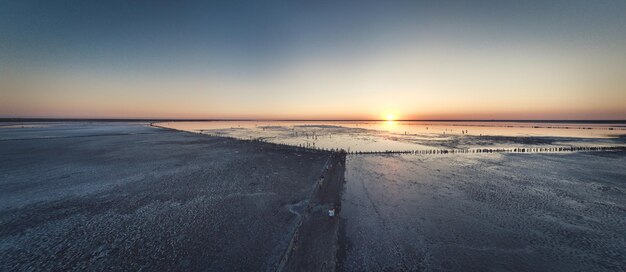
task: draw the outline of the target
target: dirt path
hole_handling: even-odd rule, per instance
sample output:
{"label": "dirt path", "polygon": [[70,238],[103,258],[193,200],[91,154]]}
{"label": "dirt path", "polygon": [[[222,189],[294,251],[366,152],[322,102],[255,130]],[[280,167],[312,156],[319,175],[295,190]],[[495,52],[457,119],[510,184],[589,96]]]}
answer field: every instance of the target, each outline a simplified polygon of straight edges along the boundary
{"label": "dirt path", "polygon": [[[338,248],[339,223],[339,213],[341,209],[341,195],[343,187],[345,164],[345,154],[334,154],[330,159],[319,185],[310,202],[300,226],[294,235],[292,242],[282,261],[278,271],[334,271],[336,266],[336,256]],[[334,206],[338,215],[332,219],[328,217],[328,209]]]}

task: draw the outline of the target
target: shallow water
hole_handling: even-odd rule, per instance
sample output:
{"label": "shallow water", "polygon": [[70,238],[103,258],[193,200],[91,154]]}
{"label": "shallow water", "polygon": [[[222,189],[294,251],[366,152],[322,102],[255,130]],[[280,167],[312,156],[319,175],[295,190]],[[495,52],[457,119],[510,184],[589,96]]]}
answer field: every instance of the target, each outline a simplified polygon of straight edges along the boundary
{"label": "shallow water", "polygon": [[559,147],[566,146],[623,146],[620,135],[626,134],[626,123],[591,123],[507,122],[445,122],[423,121],[208,121],[204,122],[170,122],[158,123],[159,126],[207,134],[231,137],[241,139],[254,139],[289,145],[320,149],[341,149],[354,152],[371,152],[446,149],[489,148],[507,148],[549,146]]}

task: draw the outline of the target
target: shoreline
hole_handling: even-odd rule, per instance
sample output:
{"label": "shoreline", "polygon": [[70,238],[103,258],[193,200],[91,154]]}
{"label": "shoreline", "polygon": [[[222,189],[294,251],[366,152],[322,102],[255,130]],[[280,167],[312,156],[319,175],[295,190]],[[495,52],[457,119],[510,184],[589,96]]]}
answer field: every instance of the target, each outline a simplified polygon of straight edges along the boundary
{"label": "shoreline", "polygon": [[285,146],[297,149],[297,150],[318,151],[338,153],[345,153],[350,155],[393,154],[428,155],[456,154],[491,153],[562,153],[585,152],[607,152],[626,151],[626,145],[594,146],[581,146],[569,145],[541,147],[537,146],[518,147],[496,148],[485,147],[465,148],[438,148],[428,149],[406,150],[365,151],[359,151],[331,150],[297,146],[293,145],[270,142],[259,139],[242,139],[230,136],[212,135],[185,130],[181,130],[152,123],[148,126],[174,131],[193,133],[220,138],[225,138],[249,142],[260,142],[272,144],[279,146]]}

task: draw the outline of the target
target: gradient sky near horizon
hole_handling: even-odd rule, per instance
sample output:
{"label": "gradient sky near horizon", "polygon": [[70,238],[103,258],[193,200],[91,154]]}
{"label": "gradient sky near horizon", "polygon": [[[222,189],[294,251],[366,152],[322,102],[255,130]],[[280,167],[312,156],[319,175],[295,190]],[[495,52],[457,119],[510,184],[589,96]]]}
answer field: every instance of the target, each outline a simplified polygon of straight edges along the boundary
{"label": "gradient sky near horizon", "polygon": [[626,119],[626,0],[487,1],[118,1],[60,1],[0,0],[0,117],[101,118],[352,119],[381,119],[389,114],[404,119]]}

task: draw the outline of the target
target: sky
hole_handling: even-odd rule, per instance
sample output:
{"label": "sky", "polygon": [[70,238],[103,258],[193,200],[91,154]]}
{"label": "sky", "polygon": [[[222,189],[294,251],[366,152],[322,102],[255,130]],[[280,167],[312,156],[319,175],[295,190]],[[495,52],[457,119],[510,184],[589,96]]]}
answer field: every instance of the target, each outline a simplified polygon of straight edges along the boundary
{"label": "sky", "polygon": [[235,119],[382,119],[389,115],[405,120],[448,119],[626,119],[626,0],[489,1],[225,1],[124,1],[60,0],[56,1],[0,0],[0,118],[156,118]]}

